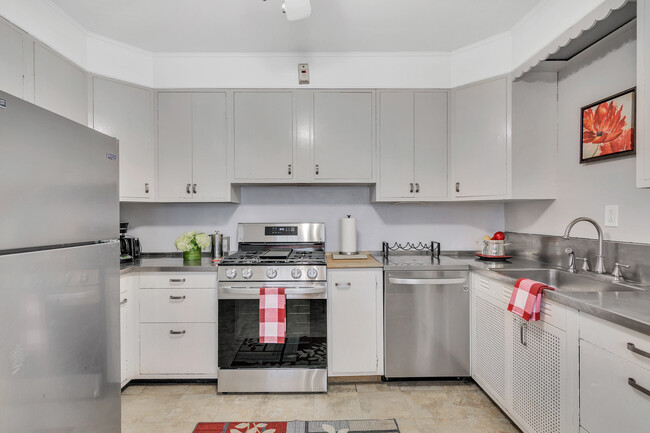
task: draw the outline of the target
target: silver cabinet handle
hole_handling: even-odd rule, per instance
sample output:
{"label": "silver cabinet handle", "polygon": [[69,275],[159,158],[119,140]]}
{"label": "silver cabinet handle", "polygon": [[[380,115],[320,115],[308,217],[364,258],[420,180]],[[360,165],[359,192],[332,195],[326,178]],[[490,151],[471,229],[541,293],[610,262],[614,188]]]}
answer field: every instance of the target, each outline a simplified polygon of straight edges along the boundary
{"label": "silver cabinet handle", "polygon": [[527,325],[525,324],[521,324],[520,327],[520,341],[523,346],[527,346],[527,341],[524,340],[524,336],[525,332],[523,331],[527,330]]}
{"label": "silver cabinet handle", "polygon": [[389,278],[390,283],[406,285],[439,285],[460,284],[464,283],[468,280],[465,278],[450,278],[428,279],[415,279],[393,278]]}
{"label": "silver cabinet handle", "polygon": [[291,175],[292,173],[292,164],[289,164],[288,167],[288,174]]}
{"label": "silver cabinet handle", "polygon": [[455,187],[455,189],[457,193],[460,192],[460,183],[458,182],[456,182]]}
{"label": "silver cabinet handle", "polygon": [[344,287],[349,288],[351,287],[351,283],[349,282],[345,283],[335,283],[335,287]]}
{"label": "silver cabinet handle", "polygon": [[145,183],[145,192],[147,195],[150,191],[149,183]]}
{"label": "silver cabinet handle", "polygon": [[416,186],[415,193],[419,193],[420,192],[420,188],[419,183],[415,183],[415,188]]}
{"label": "silver cabinet handle", "polygon": [[319,175],[319,165],[315,165],[315,174],[318,175]]}
{"label": "silver cabinet handle", "polygon": [[191,184],[188,183],[186,186],[186,193],[189,194],[192,192],[190,190]]}
{"label": "silver cabinet handle", "polygon": [[175,300],[185,300],[186,298],[186,296],[185,295],[181,296],[173,296],[173,295],[169,297],[170,301]]}
{"label": "silver cabinet handle", "polygon": [[170,335],[183,335],[187,332],[185,330],[179,331],[170,330],[170,332],[169,330]]}
{"label": "silver cabinet handle", "polygon": [[634,378],[628,378],[628,385],[641,392],[648,396],[650,396],[650,390],[638,384]]}
{"label": "silver cabinet handle", "polygon": [[410,183],[410,193],[413,193],[414,191],[414,184],[412,183]]}
{"label": "silver cabinet handle", "polygon": [[193,184],[192,186],[192,190],[194,194],[197,194],[197,184]]}
{"label": "silver cabinet handle", "polygon": [[186,281],[186,279],[185,278],[175,279],[171,278],[173,279],[169,279],[169,282],[172,283],[185,283]]}
{"label": "silver cabinet handle", "polygon": [[640,355],[647,358],[650,358],[650,352],[649,352],[636,348],[635,344],[628,342],[627,345],[627,349],[631,351],[636,354]]}
{"label": "silver cabinet handle", "polygon": [[126,298],[120,302],[120,305],[123,305],[127,303],[128,302],[128,298]]}

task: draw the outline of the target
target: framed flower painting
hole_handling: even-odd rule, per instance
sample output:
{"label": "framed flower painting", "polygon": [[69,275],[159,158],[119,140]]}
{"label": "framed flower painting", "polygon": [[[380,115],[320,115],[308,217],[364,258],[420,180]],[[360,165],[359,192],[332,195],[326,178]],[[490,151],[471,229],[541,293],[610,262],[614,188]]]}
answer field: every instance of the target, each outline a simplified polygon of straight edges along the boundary
{"label": "framed flower painting", "polygon": [[581,109],[582,129],[581,139],[580,158],[581,163],[635,153],[635,88],[633,88],[594,103]]}

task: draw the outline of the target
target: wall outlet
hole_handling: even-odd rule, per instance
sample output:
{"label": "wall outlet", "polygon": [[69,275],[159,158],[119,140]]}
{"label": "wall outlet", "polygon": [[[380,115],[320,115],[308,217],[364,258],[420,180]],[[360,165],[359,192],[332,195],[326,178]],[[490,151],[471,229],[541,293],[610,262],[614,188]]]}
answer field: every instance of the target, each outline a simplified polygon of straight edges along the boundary
{"label": "wall outlet", "polygon": [[310,83],[309,72],[309,65],[307,64],[299,64],[298,66],[299,78],[299,84],[308,84]]}
{"label": "wall outlet", "polygon": [[606,205],[605,208],[605,227],[619,227],[619,205]]}

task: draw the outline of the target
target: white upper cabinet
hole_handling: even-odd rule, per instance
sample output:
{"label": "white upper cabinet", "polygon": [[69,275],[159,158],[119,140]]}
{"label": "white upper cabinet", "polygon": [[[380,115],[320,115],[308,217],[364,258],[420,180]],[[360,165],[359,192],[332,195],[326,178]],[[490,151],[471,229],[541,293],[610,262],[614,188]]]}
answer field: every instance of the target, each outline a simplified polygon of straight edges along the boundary
{"label": "white upper cabinet", "polygon": [[497,79],[473,84],[453,90],[452,139],[451,150],[452,156],[452,180],[455,184],[456,197],[506,197],[507,190],[507,79],[503,77]]}
{"label": "white upper cabinet", "polygon": [[0,18],[0,57],[2,64],[0,71],[0,90],[4,91],[21,98],[25,97],[24,81],[25,67],[23,49],[23,43],[25,35],[19,30],[5,20]]}
{"label": "white upper cabinet", "polygon": [[374,197],[376,201],[433,201],[448,199],[448,91],[384,91],[378,93],[379,105],[379,120],[378,124],[379,146],[379,176]]}
{"label": "white upper cabinet", "polygon": [[254,92],[237,92],[233,94],[234,114],[234,180],[248,182],[259,181],[274,182],[293,179],[294,163],[295,134],[293,93],[289,91],[268,92],[264,91]]}
{"label": "white upper cabinet", "polygon": [[637,188],[646,188],[650,187],[650,143],[650,132],[647,127],[650,121],[650,56],[647,51],[650,50],[650,8],[646,0],[637,0],[637,84],[636,125],[637,173]]}
{"label": "white upper cabinet", "polygon": [[94,98],[93,107],[94,129],[119,139],[120,183],[120,199],[124,201],[150,201],[154,196],[155,147],[154,138],[154,118],[153,91],[142,87],[126,84],[103,78],[94,77],[93,82]]}
{"label": "white upper cabinet", "polygon": [[199,93],[159,92],[158,97],[158,195],[159,201],[221,201],[230,200],[227,164],[227,145],[226,96],[225,92]]}
{"label": "white upper cabinet", "polygon": [[314,92],[313,99],[313,180],[318,181],[333,181],[362,182],[369,183],[373,178],[373,91],[351,91],[347,92],[335,91]]}
{"label": "white upper cabinet", "polygon": [[88,126],[88,85],[86,72],[50,49],[36,42],[34,46],[34,100],[35,104],[82,124]]}
{"label": "white upper cabinet", "polygon": [[556,194],[557,124],[557,74],[553,72],[534,72],[525,75],[513,83],[509,77],[501,77],[457,88],[452,91],[451,177],[453,196],[458,199],[473,200],[498,199],[553,199]]}

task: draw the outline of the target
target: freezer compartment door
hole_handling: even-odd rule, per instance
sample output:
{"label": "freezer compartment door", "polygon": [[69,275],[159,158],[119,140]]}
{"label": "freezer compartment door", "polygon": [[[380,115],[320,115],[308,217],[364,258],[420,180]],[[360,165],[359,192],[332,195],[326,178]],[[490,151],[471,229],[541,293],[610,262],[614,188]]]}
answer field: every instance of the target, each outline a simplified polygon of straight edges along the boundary
{"label": "freezer compartment door", "polygon": [[109,433],[120,432],[119,264],[119,242],[111,242],[106,244],[0,256],[0,373],[0,432],[77,432]]}
{"label": "freezer compartment door", "polygon": [[390,378],[463,377],[470,376],[470,333],[469,324],[470,302],[468,273],[464,271],[416,271],[402,272],[385,272],[385,294],[384,299],[385,319],[385,377]]}
{"label": "freezer compartment door", "polygon": [[0,99],[6,100],[6,108],[0,107],[0,196],[2,212],[2,223],[0,227],[0,251],[56,245],[71,244],[108,239],[116,239],[119,235],[118,146],[117,140],[0,91]]}

